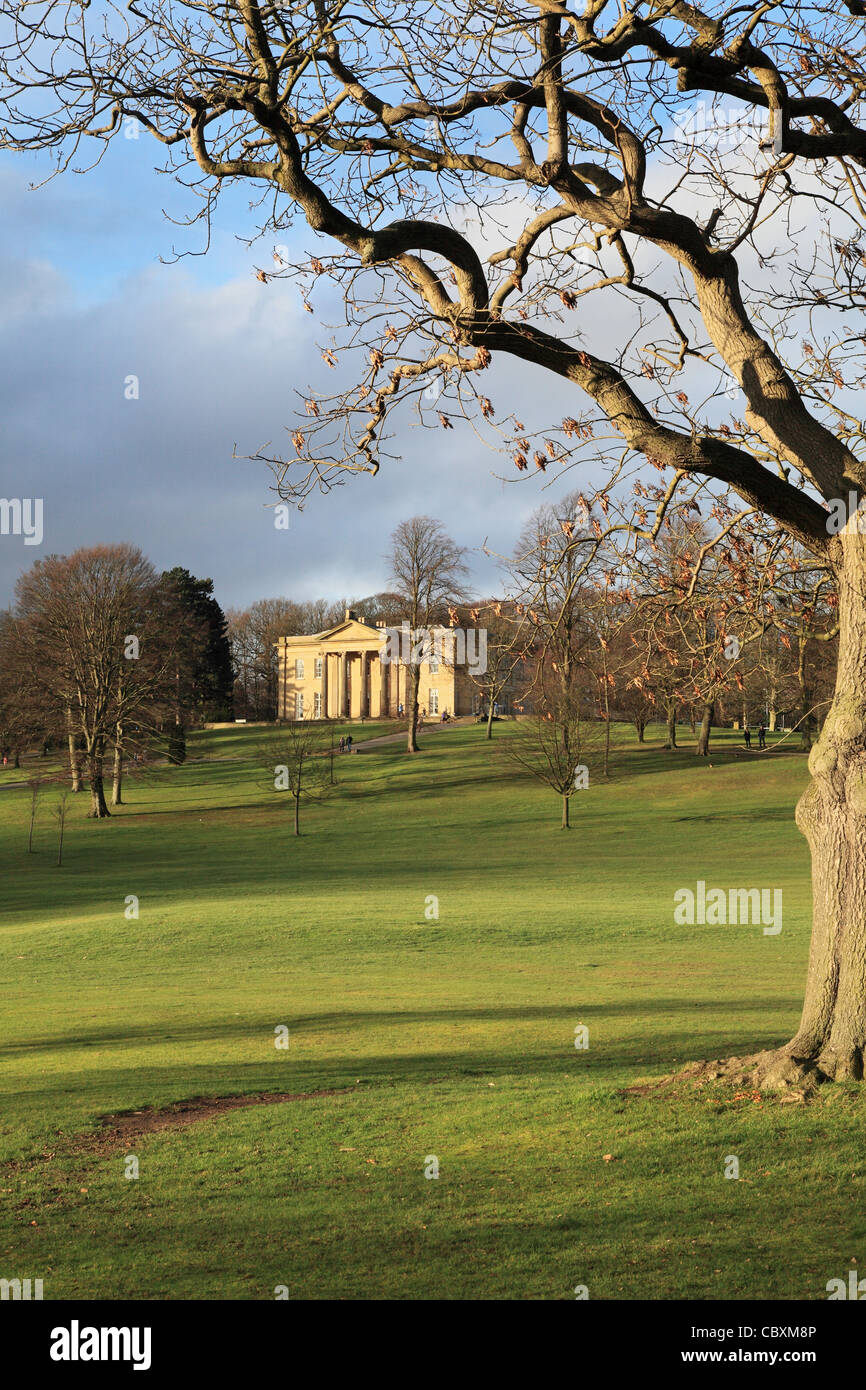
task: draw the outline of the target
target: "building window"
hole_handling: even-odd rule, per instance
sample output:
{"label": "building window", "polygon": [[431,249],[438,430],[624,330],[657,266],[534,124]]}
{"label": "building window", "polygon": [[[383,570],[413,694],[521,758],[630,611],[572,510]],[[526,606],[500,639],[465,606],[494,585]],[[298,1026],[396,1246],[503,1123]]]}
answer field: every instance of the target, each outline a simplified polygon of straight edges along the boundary
{"label": "building window", "polygon": [[428,663],[429,670],[431,674],[438,673],[439,667],[439,661],[437,657],[431,656]]}
{"label": "building window", "polygon": [[319,720],[322,716],[322,696],[321,692],[316,692],[314,696],[314,717]]}
{"label": "building window", "polygon": [[303,659],[296,659],[295,664],[295,679],[304,679],[304,663]]}
{"label": "building window", "polygon": [[300,721],[304,716],[304,697],[303,692],[297,692],[295,698],[295,718]]}
{"label": "building window", "polygon": [[438,689],[430,689],[429,694],[428,706],[430,715],[434,715],[439,713],[439,693]]}
{"label": "building window", "polygon": [[314,665],[314,677],[319,680],[323,674],[323,662],[322,658],[316,658]]}

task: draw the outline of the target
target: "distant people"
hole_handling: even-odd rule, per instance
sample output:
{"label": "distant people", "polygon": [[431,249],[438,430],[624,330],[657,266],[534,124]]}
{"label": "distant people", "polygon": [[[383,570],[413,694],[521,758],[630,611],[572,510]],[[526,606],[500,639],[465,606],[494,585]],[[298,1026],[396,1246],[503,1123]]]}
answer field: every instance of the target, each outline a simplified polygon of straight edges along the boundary
{"label": "distant people", "polygon": [[399,702],[398,707],[398,717],[402,717],[403,713],[403,704]]}
{"label": "distant people", "polygon": [[341,736],[339,742],[339,750],[342,754],[345,750],[346,742],[345,736]]}
{"label": "distant people", "polygon": [[751,733],[749,727],[745,725],[744,732],[744,740],[746,748],[751,748]]}
{"label": "distant people", "polygon": [[759,740],[758,745],[759,749],[766,749],[765,727],[762,721],[759,730]]}
{"label": "distant people", "polygon": [[351,753],[353,740],[351,735],[346,736],[346,751]]}

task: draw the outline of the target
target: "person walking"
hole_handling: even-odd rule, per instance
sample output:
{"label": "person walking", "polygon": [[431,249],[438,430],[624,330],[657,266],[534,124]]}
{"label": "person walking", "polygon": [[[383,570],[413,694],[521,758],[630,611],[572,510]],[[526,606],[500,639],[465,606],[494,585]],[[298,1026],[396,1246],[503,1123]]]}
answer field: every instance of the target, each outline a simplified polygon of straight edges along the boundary
{"label": "person walking", "polygon": [[339,742],[339,750],[341,754],[345,751],[345,742],[346,744],[345,736],[341,736]]}
{"label": "person walking", "polygon": [[346,751],[351,753],[353,740],[351,735],[346,736]]}
{"label": "person walking", "polygon": [[744,741],[746,748],[751,748],[751,735],[749,727],[745,725],[744,732]]}
{"label": "person walking", "polygon": [[762,721],[759,728],[759,740],[758,745],[759,749],[766,749],[765,728]]}

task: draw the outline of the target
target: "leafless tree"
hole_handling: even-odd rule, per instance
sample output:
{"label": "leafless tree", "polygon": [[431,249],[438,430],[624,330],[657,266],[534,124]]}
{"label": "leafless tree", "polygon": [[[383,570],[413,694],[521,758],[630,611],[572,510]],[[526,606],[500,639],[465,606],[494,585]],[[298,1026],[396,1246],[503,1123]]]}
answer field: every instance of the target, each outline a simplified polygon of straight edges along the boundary
{"label": "leafless tree", "polygon": [[27,779],[27,784],[30,791],[30,806],[28,840],[28,853],[32,853],[32,843],[39,802],[45,779],[38,775],[33,775]]}
{"label": "leafless tree", "polygon": [[[104,762],[113,740],[121,758],[125,728],[164,690],[176,663],[175,643],[160,625],[156,572],[139,550],[128,545],[92,547],[67,557],[51,556],[34,564],[18,581],[13,636],[18,670],[27,670],[27,692],[68,722],[74,788],[78,739],[83,741],[91,799],[90,816],[101,820],[110,814],[104,792]],[[115,768],[115,802],[120,800],[120,780]]]}
{"label": "leafless tree", "polygon": [[578,694],[574,691],[564,693],[557,682],[549,692],[542,706],[533,715],[526,717],[503,744],[505,755],[559,795],[561,806],[561,829],[570,829],[570,800],[577,792],[589,790],[590,765],[586,760],[590,746],[597,753],[599,724],[593,725],[582,716]]}
{"label": "leafless tree", "polygon": [[64,786],[60,792],[53,814],[58,826],[58,845],[56,867],[61,867],[63,859],[63,846],[69,789]]}
{"label": "leafless tree", "polygon": [[332,766],[333,731],[312,720],[285,723],[281,728],[279,737],[272,740],[268,748],[268,771],[272,786],[277,793],[288,793],[293,809],[294,835],[300,836],[300,810],[302,801],[317,801],[323,798],[331,784],[330,773]]}
{"label": "leafless tree", "polygon": [[449,605],[462,596],[468,571],[463,558],[465,551],[450,538],[439,521],[425,516],[417,516],[398,525],[393,532],[390,556],[391,578],[402,601],[411,636],[411,649],[407,656],[408,753],[418,752],[419,692],[422,662],[432,649],[433,641],[430,631],[434,624],[441,622]]}

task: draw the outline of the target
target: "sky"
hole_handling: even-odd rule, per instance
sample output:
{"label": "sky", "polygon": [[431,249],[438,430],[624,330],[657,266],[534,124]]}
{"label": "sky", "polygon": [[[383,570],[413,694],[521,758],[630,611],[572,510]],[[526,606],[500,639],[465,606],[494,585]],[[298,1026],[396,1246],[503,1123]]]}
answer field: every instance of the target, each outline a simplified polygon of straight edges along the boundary
{"label": "sky", "polygon": [[[414,411],[398,411],[395,437],[376,477],[361,476],[291,512],[288,530],[275,526],[273,476],[265,464],[246,457],[271,444],[275,453],[293,454],[289,437],[307,387],[333,391],[341,373],[328,371],[319,355],[340,316],[340,305],[315,298],[317,314],[305,313],[297,286],[290,281],[257,281],[256,267],[272,268],[273,238],[248,246],[256,228],[244,188],[229,189],[219,204],[207,255],[175,254],[200,250],[202,229],[180,225],[194,202],[170,177],[156,172],[152,140],[116,138],[95,170],[43,182],[51,167],[29,156],[0,156],[0,393],[3,427],[0,498],[43,499],[42,544],[26,544],[23,535],[0,534],[0,608],[12,602],[16,578],[38,558],[90,545],[127,542],[139,546],[159,570],[180,566],[212,581],[223,608],[242,608],[265,597],[356,599],[389,587],[387,552],[394,527],[415,514],[435,516],[467,551],[476,596],[503,591],[500,557],[511,553],[532,510],[592,482],[592,456],[577,471],[518,474],[510,458],[486,449],[469,425],[458,421],[452,431],[419,428]],[[530,430],[588,410],[588,399],[550,374],[507,358],[496,358],[481,387],[502,415],[517,412]],[[613,359],[636,325],[622,298],[607,291],[579,302],[568,330],[587,328],[587,347]],[[281,233],[291,260],[322,251],[302,221],[291,233]],[[743,274],[765,280],[769,272],[742,249]],[[659,287],[658,253],[640,248],[649,273]],[[742,409],[736,389],[725,410],[736,416]],[[514,205],[514,229],[526,210]]]}
{"label": "sky", "polygon": [[[388,539],[398,522],[418,514],[434,515],[466,549],[477,594],[501,588],[499,567],[481,548],[509,554],[530,511],[557,494],[548,474],[512,479],[513,464],[482,446],[468,425],[449,431],[419,429],[408,413],[376,478],[360,476],[291,514],[288,530],[275,527],[273,477],[266,465],[243,458],[270,442],[285,451],[301,392],[309,382],[334,388],[318,348],[330,335],[317,317],[304,312],[295,284],[257,281],[254,269],[272,264],[272,245],[245,246],[254,224],[240,193],[221,204],[209,254],[174,259],[173,250],[199,248],[201,231],[175,225],[189,203],[170,178],[153,172],[153,147],[144,139],[114,141],[101,164],[87,175],[64,174],[33,190],[49,166],[30,157],[6,155],[0,162],[0,385],[3,425],[2,497],[43,500],[43,543],[27,545],[22,535],[0,535],[0,607],[12,602],[16,577],[40,557],[100,543],[136,543],[160,570],[178,565],[212,581],[223,608],[244,607],[262,597],[358,597],[388,587]],[[494,363],[485,382],[486,393],[544,419],[578,412],[586,403],[545,373],[508,361]],[[292,249],[314,250],[312,234],[302,227],[285,239]],[[137,378],[138,399],[129,399],[129,377]],[[573,473],[558,492],[575,488]]]}

